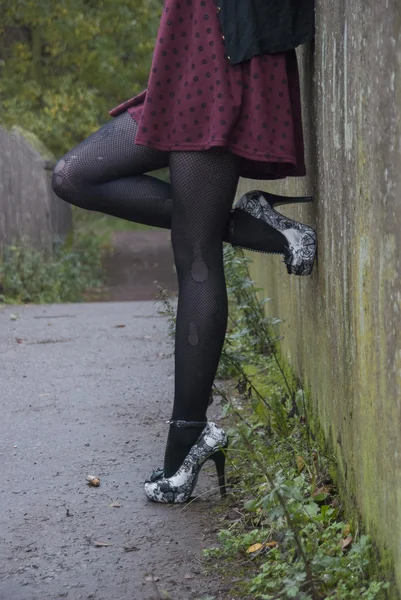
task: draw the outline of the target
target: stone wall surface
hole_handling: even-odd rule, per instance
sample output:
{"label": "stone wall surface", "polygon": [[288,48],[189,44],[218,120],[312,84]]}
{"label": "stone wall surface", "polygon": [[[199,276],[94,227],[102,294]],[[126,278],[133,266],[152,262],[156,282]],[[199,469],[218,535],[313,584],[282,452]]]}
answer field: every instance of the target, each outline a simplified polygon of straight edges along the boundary
{"label": "stone wall surface", "polygon": [[49,172],[46,168],[49,163],[33,145],[33,140],[30,144],[20,132],[11,133],[0,127],[0,249],[6,245],[10,245],[24,239],[34,248],[51,250],[54,242],[58,237],[66,234],[72,228],[71,206],[59,199],[54,193],[51,187]]}
{"label": "stone wall surface", "polygon": [[280,332],[284,337],[283,350],[292,366],[310,391],[314,411],[338,460],[340,481],[346,496],[357,506],[369,531],[382,549],[387,549],[395,562],[397,585],[401,589],[401,256],[401,155],[400,151],[401,85],[401,3],[397,0],[331,0],[317,3],[316,14],[317,33],[314,45],[299,51],[308,177],[274,184],[244,180],[240,182],[239,193],[258,188],[288,194],[313,193],[315,203],[282,210],[288,215],[316,227],[318,235],[318,257],[312,277],[289,277],[277,257],[248,253],[253,260],[252,276],[272,300],[267,306],[270,314],[283,319]]}

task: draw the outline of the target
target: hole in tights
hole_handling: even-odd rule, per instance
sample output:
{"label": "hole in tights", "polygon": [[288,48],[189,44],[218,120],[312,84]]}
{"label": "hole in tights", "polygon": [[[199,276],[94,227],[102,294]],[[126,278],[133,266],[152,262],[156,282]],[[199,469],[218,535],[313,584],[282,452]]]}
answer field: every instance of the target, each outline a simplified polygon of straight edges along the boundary
{"label": "hole in tights", "polygon": [[57,164],[55,168],[54,169],[54,173],[58,173],[64,168],[65,164],[66,164],[64,159],[61,159]]}
{"label": "hole in tights", "polygon": [[209,274],[209,270],[207,265],[204,260],[199,259],[195,259],[192,265],[191,271],[191,275],[194,280],[198,282],[202,282],[207,279]]}
{"label": "hole in tights", "polygon": [[194,346],[198,344],[199,340],[199,338],[195,323],[191,321],[189,328],[189,332],[188,341],[191,346]]}

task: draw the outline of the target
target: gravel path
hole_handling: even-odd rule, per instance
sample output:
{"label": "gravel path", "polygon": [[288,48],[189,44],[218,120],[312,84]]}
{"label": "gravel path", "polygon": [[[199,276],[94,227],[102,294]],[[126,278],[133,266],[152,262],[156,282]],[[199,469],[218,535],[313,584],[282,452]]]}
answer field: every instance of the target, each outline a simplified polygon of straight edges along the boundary
{"label": "gravel path", "polygon": [[[1,466],[0,505],[0,600],[51,600],[59,598],[109,600],[150,600],[164,597],[164,591],[174,600],[199,599],[208,597],[229,599],[217,582],[206,577],[199,557],[202,546],[215,544],[212,510],[218,500],[214,477],[207,471],[201,475],[197,490],[200,497],[187,507],[152,504],[143,496],[142,481],[161,462],[173,395],[173,362],[165,317],[158,316],[154,302],[105,303],[0,308],[0,373],[1,379],[0,462]],[[88,473],[100,477],[100,488],[89,487],[84,479]],[[210,418],[219,418],[218,403],[210,413]]]}

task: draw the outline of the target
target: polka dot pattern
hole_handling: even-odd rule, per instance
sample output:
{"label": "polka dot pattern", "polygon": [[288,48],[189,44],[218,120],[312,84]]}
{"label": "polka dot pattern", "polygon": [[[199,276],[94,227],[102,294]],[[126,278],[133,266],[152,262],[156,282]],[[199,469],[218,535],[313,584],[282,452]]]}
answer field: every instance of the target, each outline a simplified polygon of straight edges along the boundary
{"label": "polka dot pattern", "polygon": [[242,176],[260,179],[274,179],[290,175],[300,176],[305,174],[301,117],[299,82],[295,51],[254,57],[249,61],[233,66],[229,64],[214,0],[165,0],[147,90],[111,110],[110,115],[115,116],[126,110],[140,124],[135,143],[167,151],[175,150],[200,151],[216,146],[222,146],[243,157]]}

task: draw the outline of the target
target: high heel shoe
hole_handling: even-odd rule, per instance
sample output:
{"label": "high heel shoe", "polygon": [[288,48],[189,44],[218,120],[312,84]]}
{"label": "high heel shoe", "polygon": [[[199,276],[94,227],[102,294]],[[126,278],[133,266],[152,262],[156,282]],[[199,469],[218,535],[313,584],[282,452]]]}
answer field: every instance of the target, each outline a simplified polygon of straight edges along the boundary
{"label": "high heel shoe", "polygon": [[273,207],[277,206],[304,203],[308,203],[313,201],[313,197],[311,195],[305,196],[294,196],[296,197],[290,196],[283,196],[265,192],[255,191],[257,192],[249,192],[252,193],[261,193],[268,197],[270,205]]}
{"label": "high heel shoe", "polygon": [[260,219],[280,233],[286,238],[287,243],[283,253],[288,273],[298,275],[309,275],[312,271],[316,253],[316,233],[312,228],[299,222],[290,219],[282,215],[274,210],[274,206],[308,202],[312,200],[312,196],[298,197],[287,197],[274,195],[260,190],[245,193],[234,205],[234,210],[238,210],[246,212],[256,219]]}
{"label": "high heel shoe", "polygon": [[[159,469],[153,472],[151,476],[144,484],[144,490],[147,497],[153,501],[163,503],[184,503],[189,499],[195,488],[200,471],[206,461],[211,460],[215,462],[219,483],[220,492],[222,497],[226,496],[225,473],[225,452],[228,445],[228,439],[223,429],[212,422],[207,422],[197,441],[191,448],[182,465],[173,476],[166,478],[163,469]],[[200,426],[200,422],[170,421],[168,422],[179,427]]]}

